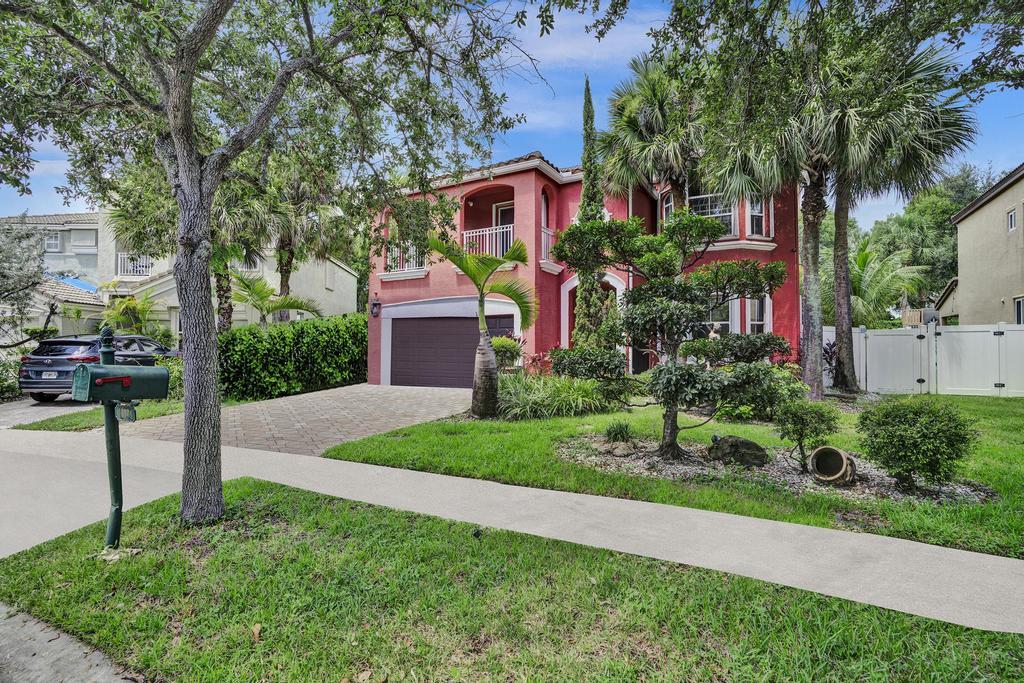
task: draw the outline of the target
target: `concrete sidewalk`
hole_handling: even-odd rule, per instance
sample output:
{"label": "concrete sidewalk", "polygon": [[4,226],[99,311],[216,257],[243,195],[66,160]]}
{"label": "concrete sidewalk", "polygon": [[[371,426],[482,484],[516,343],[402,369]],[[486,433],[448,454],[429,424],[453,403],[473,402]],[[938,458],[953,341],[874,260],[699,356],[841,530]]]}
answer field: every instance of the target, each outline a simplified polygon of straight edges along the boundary
{"label": "concrete sidewalk", "polygon": [[[223,478],[250,476],[358,501],[718,570],[976,628],[1024,633],[1024,561],[957,550],[886,537],[784,523],[673,506],[536,489],[363,464],[224,447]],[[6,472],[10,462],[26,470],[19,487],[0,482],[0,500],[18,499],[22,504],[5,504],[2,539],[13,534],[22,545],[43,542],[51,532],[35,528],[33,515],[18,513],[45,493],[63,473],[85,470],[104,471],[103,434],[21,432],[16,442],[0,432],[0,466]],[[165,475],[181,473],[181,446],[175,443],[123,438],[126,492],[161,486]],[[94,506],[75,510],[82,525],[106,515],[105,486]]]}

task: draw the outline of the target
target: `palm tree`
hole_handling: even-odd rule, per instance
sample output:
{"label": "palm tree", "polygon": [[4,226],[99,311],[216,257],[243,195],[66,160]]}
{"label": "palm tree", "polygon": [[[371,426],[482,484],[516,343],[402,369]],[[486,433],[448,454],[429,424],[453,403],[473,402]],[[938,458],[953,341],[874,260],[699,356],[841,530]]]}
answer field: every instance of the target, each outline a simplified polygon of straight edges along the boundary
{"label": "palm tree", "polygon": [[266,326],[268,317],[281,311],[288,310],[307,312],[317,317],[322,317],[322,312],[318,304],[314,299],[285,295],[277,295],[272,287],[264,278],[257,274],[249,275],[235,271],[231,274],[234,285],[232,300],[236,303],[249,305],[257,311],[260,317],[259,322],[260,326]]}
{"label": "palm tree", "polygon": [[[847,269],[849,273],[851,318],[854,326],[873,326],[879,322],[892,318],[890,311],[897,306],[904,296],[916,292],[925,282],[926,266],[904,265],[909,255],[907,251],[900,251],[884,256],[876,251],[868,235],[858,242],[855,252],[849,255]],[[822,272],[823,311],[826,317],[835,316],[834,293],[836,280],[834,269],[827,263]]]}
{"label": "palm tree", "polygon": [[[854,368],[852,330],[854,323],[849,251],[847,237],[850,212],[858,198],[895,190],[908,198],[916,192],[934,184],[943,166],[954,154],[967,148],[977,131],[965,105],[945,96],[952,63],[933,48],[927,48],[894,67],[891,76],[883,79],[884,95],[871,90],[869,98],[839,100],[836,115],[837,159],[834,184],[836,241],[834,251],[832,300],[822,303],[834,312],[836,331],[836,358],[833,386],[844,391],[856,391],[858,386]],[[836,66],[835,71],[846,81],[878,76],[870,68],[872,61],[868,55],[859,55],[859,60]]]}
{"label": "palm tree", "polygon": [[630,60],[631,77],[614,88],[609,103],[609,128],[598,136],[598,153],[601,158],[606,189],[615,196],[627,195],[635,186],[658,181],[667,183],[673,195],[674,206],[683,206],[685,199],[687,174],[696,162],[697,137],[695,111],[688,89],[669,73],[664,63],[643,54]]}
{"label": "palm tree", "polygon": [[[118,332],[148,336],[165,345],[170,345],[173,341],[173,335],[168,327],[156,320],[154,314],[158,306],[164,305],[152,298],[148,291],[139,296],[120,296],[111,298],[101,316],[100,327],[109,326]],[[104,283],[103,288],[116,289],[118,283],[116,280],[109,283]]]}
{"label": "palm tree", "polygon": [[436,232],[428,238],[429,249],[453,263],[478,289],[478,318],[480,335],[474,363],[474,375],[471,413],[477,418],[489,418],[497,416],[498,400],[498,369],[495,355],[489,336],[485,314],[485,301],[488,295],[495,294],[505,296],[517,306],[520,314],[520,326],[523,331],[531,326],[534,320],[536,308],[532,290],[525,282],[513,278],[491,281],[492,277],[499,268],[508,264],[528,264],[527,246],[517,238],[501,258],[487,254],[468,254],[453,241],[441,238]]}

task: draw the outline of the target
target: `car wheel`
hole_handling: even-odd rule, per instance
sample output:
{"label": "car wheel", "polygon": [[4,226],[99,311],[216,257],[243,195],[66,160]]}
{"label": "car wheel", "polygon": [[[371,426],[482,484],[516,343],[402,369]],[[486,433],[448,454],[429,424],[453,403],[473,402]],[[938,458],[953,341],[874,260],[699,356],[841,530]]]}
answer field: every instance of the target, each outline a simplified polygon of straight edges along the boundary
{"label": "car wheel", "polygon": [[33,392],[29,396],[34,400],[40,403],[47,403],[55,401],[60,396],[57,394],[53,394]]}

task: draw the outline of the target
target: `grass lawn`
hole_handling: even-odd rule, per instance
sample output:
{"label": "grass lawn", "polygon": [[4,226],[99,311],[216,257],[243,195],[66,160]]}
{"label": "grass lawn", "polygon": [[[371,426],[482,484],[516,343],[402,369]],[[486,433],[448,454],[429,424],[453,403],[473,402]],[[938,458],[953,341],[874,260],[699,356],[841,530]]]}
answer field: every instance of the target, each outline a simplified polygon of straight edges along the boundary
{"label": "grass lawn", "polygon": [[117,661],[158,680],[200,681],[649,680],[681,681],[1015,680],[1024,666],[1024,636],[979,631],[725,574],[498,530],[475,531],[471,525],[365,505],[253,480],[236,480],[225,485],[229,519],[220,524],[193,529],[178,525],[176,495],[126,512],[123,545],[142,553],[109,565],[95,556],[104,534],[101,522],[0,561],[0,598],[100,647]]}
{"label": "grass lawn", "polygon": [[[102,428],[104,424],[103,406],[98,406],[93,409],[58,415],[30,423],[15,425],[11,429],[57,431],[81,431]],[[180,413],[184,410],[183,401],[177,400],[147,400],[141,402],[137,408],[137,421],[145,419]],[[238,405],[239,401],[230,400],[224,400],[222,406]]]}
{"label": "grass lawn", "polygon": [[[328,457],[539,487],[658,502],[821,526],[838,526],[854,519],[860,527],[879,533],[982,552],[1024,558],[1024,399],[941,396],[930,398],[957,405],[976,421],[982,435],[981,445],[963,465],[962,475],[993,487],[1002,496],[998,501],[979,505],[939,505],[929,502],[853,502],[827,492],[796,496],[780,488],[735,478],[714,482],[676,482],[602,471],[561,460],[554,453],[558,441],[585,431],[602,430],[613,418],[629,420],[637,434],[659,438],[662,418],[657,408],[644,408],[631,413],[515,422],[491,421],[443,421],[424,424],[336,446],[324,453]],[[765,446],[782,445],[771,425],[713,423],[683,432],[680,440],[709,442],[712,434],[733,434],[749,438]],[[858,451],[854,414],[843,415],[843,431],[832,440],[835,446]]]}

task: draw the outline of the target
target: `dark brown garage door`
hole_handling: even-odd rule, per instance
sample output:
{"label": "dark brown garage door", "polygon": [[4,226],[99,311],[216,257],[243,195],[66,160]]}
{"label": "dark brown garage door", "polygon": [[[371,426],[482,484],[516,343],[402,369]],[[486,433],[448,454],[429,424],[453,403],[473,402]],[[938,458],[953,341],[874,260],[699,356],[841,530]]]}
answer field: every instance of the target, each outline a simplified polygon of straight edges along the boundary
{"label": "dark brown garage door", "polygon": [[[475,352],[479,337],[477,318],[396,318],[392,322],[391,367],[391,383],[395,385],[449,387],[472,387]],[[489,331],[492,336],[511,334],[513,327],[513,319],[511,315],[487,317]]]}

